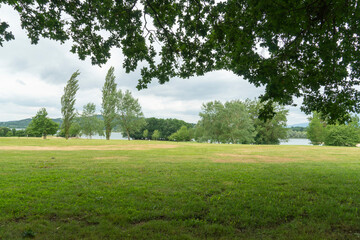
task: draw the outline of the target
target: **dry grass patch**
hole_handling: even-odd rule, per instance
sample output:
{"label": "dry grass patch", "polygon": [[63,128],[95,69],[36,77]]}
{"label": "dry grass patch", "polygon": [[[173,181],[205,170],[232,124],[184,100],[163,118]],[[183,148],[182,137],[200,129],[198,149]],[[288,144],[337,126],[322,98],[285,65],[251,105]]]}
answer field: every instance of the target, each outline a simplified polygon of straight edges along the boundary
{"label": "dry grass patch", "polygon": [[245,155],[233,154],[229,154],[223,153],[225,154],[215,154],[217,155],[225,158],[218,159],[220,158],[213,159],[214,162],[225,163],[238,163],[236,162],[243,163],[247,163],[266,162],[272,162],[276,163],[285,162],[293,162],[297,160],[295,159],[282,157],[276,156],[253,155]]}
{"label": "dry grass patch", "polygon": [[0,150],[4,150],[27,151],[71,151],[92,150],[140,150],[163,149],[169,149],[178,147],[178,145],[162,144],[138,144],[130,145],[132,144],[128,144],[124,145],[115,145],[81,146],[0,146]]}

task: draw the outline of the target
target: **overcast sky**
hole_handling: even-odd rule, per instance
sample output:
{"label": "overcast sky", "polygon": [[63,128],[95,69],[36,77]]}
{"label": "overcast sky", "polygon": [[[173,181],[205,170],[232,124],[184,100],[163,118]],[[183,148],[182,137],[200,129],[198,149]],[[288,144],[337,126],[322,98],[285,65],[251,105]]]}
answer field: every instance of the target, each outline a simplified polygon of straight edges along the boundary
{"label": "overcast sky", "polygon": [[[38,45],[31,45],[25,31],[21,29],[18,14],[3,4],[0,9],[0,20],[8,22],[11,30],[15,36],[15,40],[4,43],[0,50],[0,122],[28,118],[34,116],[41,107],[45,107],[52,118],[61,117],[61,106],[60,101],[64,87],[74,71],[79,70],[81,74],[78,78],[80,87],[76,97],[76,108],[80,112],[85,104],[89,102],[95,103],[97,107],[97,112],[100,112],[101,100],[101,90],[107,72],[111,65],[115,67],[116,82],[121,89],[129,89],[141,104],[145,117],[176,118],[189,122],[196,123],[199,119],[198,115],[201,110],[202,103],[215,100],[226,101],[237,99],[255,98],[264,92],[264,88],[256,88],[240,77],[226,71],[218,71],[209,73],[204,76],[187,79],[174,78],[168,83],[161,85],[154,81],[147,89],[139,91],[135,88],[140,75],[138,71],[127,75],[122,68],[122,62],[123,58],[120,50],[116,49],[112,50],[112,57],[107,64],[101,67],[92,65],[89,60],[82,61],[75,55],[69,52],[71,46],[70,42],[63,44],[45,39],[41,39]],[[298,107],[287,107],[290,111],[288,118],[288,125],[307,122],[307,116],[300,111]]]}

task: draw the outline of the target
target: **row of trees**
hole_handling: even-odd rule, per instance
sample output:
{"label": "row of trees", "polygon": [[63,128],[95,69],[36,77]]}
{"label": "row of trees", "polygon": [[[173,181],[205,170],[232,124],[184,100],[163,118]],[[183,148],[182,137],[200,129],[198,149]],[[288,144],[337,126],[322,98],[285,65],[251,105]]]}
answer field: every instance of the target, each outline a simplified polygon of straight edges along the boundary
{"label": "row of trees", "polygon": [[358,143],[360,143],[360,124],[359,117],[355,116],[352,116],[349,121],[344,124],[329,124],[325,117],[320,113],[315,112],[309,119],[310,121],[307,131],[308,140],[309,139],[313,145],[318,145],[322,144],[332,146],[354,146]]}
{"label": "row of trees", "polygon": [[[114,68],[112,66],[108,71],[102,91],[102,109],[101,111],[103,119],[98,118],[96,114],[96,107],[94,103],[89,103],[84,106],[80,117],[75,108],[76,98],[76,94],[79,89],[78,76],[80,75],[79,71],[74,72],[64,88],[64,93],[61,99],[61,104],[62,122],[59,134],[67,139],[72,136],[85,135],[91,137],[95,134],[104,135],[104,129],[107,141],[109,139],[113,130],[116,126],[130,141],[130,135],[142,128],[146,123],[138,100],[133,97],[130,91],[117,90],[117,86],[115,82]],[[26,130],[27,134],[33,136],[42,136],[46,139],[46,136],[55,134],[59,130],[59,125],[47,117],[47,112],[45,108],[41,108],[32,120]]]}
{"label": "row of trees", "polygon": [[11,129],[7,127],[0,127],[0,137],[21,137],[26,136],[25,130],[17,130],[14,128]]}
{"label": "row of trees", "polygon": [[307,128],[305,127],[292,127],[288,129],[287,133],[287,137],[290,138],[305,138],[303,139],[307,138]]}
{"label": "row of trees", "polygon": [[153,139],[153,135],[156,131],[156,133],[154,137],[157,137],[157,139],[166,140],[170,140],[170,136],[180,129],[183,125],[184,126],[188,128],[193,128],[195,124],[191,124],[186,122],[182,120],[174,119],[162,119],[151,117],[153,118],[145,118],[145,123],[140,129],[139,127],[137,131],[131,132],[133,133],[129,136],[133,139]]}
{"label": "row of trees", "polygon": [[286,124],[288,111],[284,107],[277,104],[273,104],[274,111],[275,115],[272,119],[262,120],[258,117],[263,108],[268,105],[257,100],[251,100],[247,99],[245,102],[238,100],[226,102],[224,104],[219,101],[208,102],[202,106],[202,111],[200,114],[201,119],[196,126],[195,135],[195,139],[200,142],[211,141],[209,142],[232,143],[244,143],[267,144],[279,144],[280,140],[287,138],[286,131]]}

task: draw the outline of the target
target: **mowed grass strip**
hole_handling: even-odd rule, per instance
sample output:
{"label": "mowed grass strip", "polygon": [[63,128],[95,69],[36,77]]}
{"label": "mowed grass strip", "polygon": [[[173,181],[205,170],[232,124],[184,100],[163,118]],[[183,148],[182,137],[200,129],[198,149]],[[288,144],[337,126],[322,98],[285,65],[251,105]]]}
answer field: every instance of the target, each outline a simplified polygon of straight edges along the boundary
{"label": "mowed grass strip", "polygon": [[[0,144],[0,239],[19,239],[32,237],[36,239],[360,239],[360,148],[297,146],[276,146],[230,145],[146,141],[94,140],[32,139],[2,138]],[[83,145],[88,147],[69,150],[63,148]],[[53,148],[54,150],[40,150],[35,147]],[[18,146],[17,150],[9,147],[7,151],[5,146]],[[30,150],[28,146],[34,146],[36,150]]]}

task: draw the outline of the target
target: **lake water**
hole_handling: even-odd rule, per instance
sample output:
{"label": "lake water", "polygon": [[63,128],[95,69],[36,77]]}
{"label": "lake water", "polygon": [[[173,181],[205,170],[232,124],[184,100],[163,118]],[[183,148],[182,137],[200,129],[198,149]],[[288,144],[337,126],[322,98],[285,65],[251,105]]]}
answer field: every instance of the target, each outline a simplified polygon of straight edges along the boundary
{"label": "lake water", "polygon": [[310,140],[306,139],[294,138],[289,139],[287,142],[281,142],[280,145],[311,145]]}
{"label": "lake water", "polygon": [[[112,132],[110,138],[110,139],[117,140],[127,140],[127,138],[122,137],[122,133],[116,132]],[[93,138],[91,139],[104,139],[105,141],[106,137],[104,136],[95,135],[91,137]],[[86,138],[84,139],[88,138],[86,136],[82,136],[82,138]]]}

